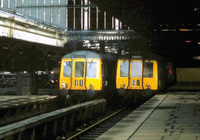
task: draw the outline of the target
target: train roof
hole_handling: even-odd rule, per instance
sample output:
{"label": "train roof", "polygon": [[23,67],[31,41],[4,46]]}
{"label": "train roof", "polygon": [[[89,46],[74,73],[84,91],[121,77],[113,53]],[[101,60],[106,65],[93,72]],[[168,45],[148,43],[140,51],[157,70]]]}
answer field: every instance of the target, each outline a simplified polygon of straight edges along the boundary
{"label": "train roof", "polygon": [[116,57],[109,55],[102,54],[93,52],[91,51],[86,50],[83,50],[79,51],[74,51],[63,56],[63,58],[73,58],[71,57],[76,58],[87,58],[92,59],[90,58],[96,59],[111,60],[117,59],[116,58]]}
{"label": "train roof", "polygon": [[160,60],[160,62],[163,58],[159,56],[146,51],[140,52],[142,51],[133,51],[135,52],[131,52],[130,54],[123,55],[118,58],[121,59],[134,58],[137,59],[153,59]]}

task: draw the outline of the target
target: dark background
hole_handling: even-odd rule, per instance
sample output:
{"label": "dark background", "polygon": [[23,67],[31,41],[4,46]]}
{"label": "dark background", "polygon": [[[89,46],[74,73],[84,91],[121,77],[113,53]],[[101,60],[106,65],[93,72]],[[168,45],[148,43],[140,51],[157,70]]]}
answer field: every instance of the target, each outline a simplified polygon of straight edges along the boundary
{"label": "dark background", "polygon": [[[146,49],[154,53],[173,61],[176,67],[200,67],[200,61],[196,59],[195,60],[196,56],[200,56],[200,44],[197,43],[200,42],[200,35],[199,31],[200,27],[200,0],[138,0],[104,0],[106,1],[98,0],[91,0],[97,4],[101,10],[105,10],[114,15],[134,30],[140,35],[149,40],[145,46]],[[181,31],[181,29],[189,29],[189,31]],[[191,42],[184,42],[189,41]]]}

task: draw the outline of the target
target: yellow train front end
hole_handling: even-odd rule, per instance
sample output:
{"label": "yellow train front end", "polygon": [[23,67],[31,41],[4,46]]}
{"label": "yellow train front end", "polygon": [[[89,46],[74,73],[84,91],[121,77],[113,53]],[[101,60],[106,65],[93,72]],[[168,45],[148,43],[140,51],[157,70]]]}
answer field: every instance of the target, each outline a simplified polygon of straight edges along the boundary
{"label": "yellow train front end", "polygon": [[132,58],[130,59],[118,59],[116,77],[116,87],[118,90],[120,94],[124,94],[126,91],[127,90],[158,90],[158,62],[155,60],[147,60]]}
{"label": "yellow train front end", "polygon": [[102,90],[102,63],[101,58],[94,53],[93,52],[83,51],[79,51],[77,52],[73,52],[63,57],[61,63],[60,78],[59,85],[60,89],[66,89],[66,90],[71,92],[84,94],[85,93],[90,96],[94,96],[95,92]]}

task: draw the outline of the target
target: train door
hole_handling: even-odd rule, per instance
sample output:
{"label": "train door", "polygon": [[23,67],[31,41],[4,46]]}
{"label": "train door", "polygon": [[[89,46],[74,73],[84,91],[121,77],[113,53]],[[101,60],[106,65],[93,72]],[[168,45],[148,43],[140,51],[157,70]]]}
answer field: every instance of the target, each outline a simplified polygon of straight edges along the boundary
{"label": "train door", "polygon": [[101,73],[100,75],[100,61],[98,60],[87,60],[86,78],[86,83],[87,89],[100,90],[102,89],[102,81],[100,77]]}
{"label": "train door", "polygon": [[[63,59],[61,64],[60,79],[60,88],[61,90],[64,86],[68,89],[72,88],[71,87],[71,78],[72,74],[71,76],[72,72],[72,63],[71,59]],[[65,85],[62,85],[63,84]]]}
{"label": "train door", "polygon": [[128,85],[129,69],[129,60],[127,60],[119,59],[117,65],[117,71],[116,75],[117,73],[116,80],[116,88],[118,89],[122,88],[127,89]]}
{"label": "train door", "polygon": [[135,60],[131,60],[130,65],[130,74],[129,85],[129,89],[143,89],[142,81],[143,67],[143,61],[141,60],[137,60],[133,59]]}
{"label": "train door", "polygon": [[143,85],[144,89],[146,89],[157,90],[158,88],[158,64],[156,60],[147,61],[147,59],[144,63],[143,76]]}
{"label": "train door", "polygon": [[74,59],[73,63],[73,67],[72,80],[72,88],[70,89],[75,90],[86,90],[85,85],[85,59]]}

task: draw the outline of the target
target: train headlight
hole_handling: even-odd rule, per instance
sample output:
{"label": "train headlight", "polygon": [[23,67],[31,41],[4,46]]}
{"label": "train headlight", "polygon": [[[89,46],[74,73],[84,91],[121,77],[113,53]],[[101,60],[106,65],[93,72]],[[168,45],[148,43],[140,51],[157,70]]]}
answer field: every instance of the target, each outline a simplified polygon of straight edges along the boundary
{"label": "train headlight", "polygon": [[62,84],[62,88],[64,88],[68,89],[68,84],[66,83],[65,85],[64,81]]}
{"label": "train headlight", "polygon": [[151,89],[151,86],[148,82],[146,85],[147,89]]}
{"label": "train headlight", "polygon": [[65,83],[62,83],[62,88],[65,88]]}

